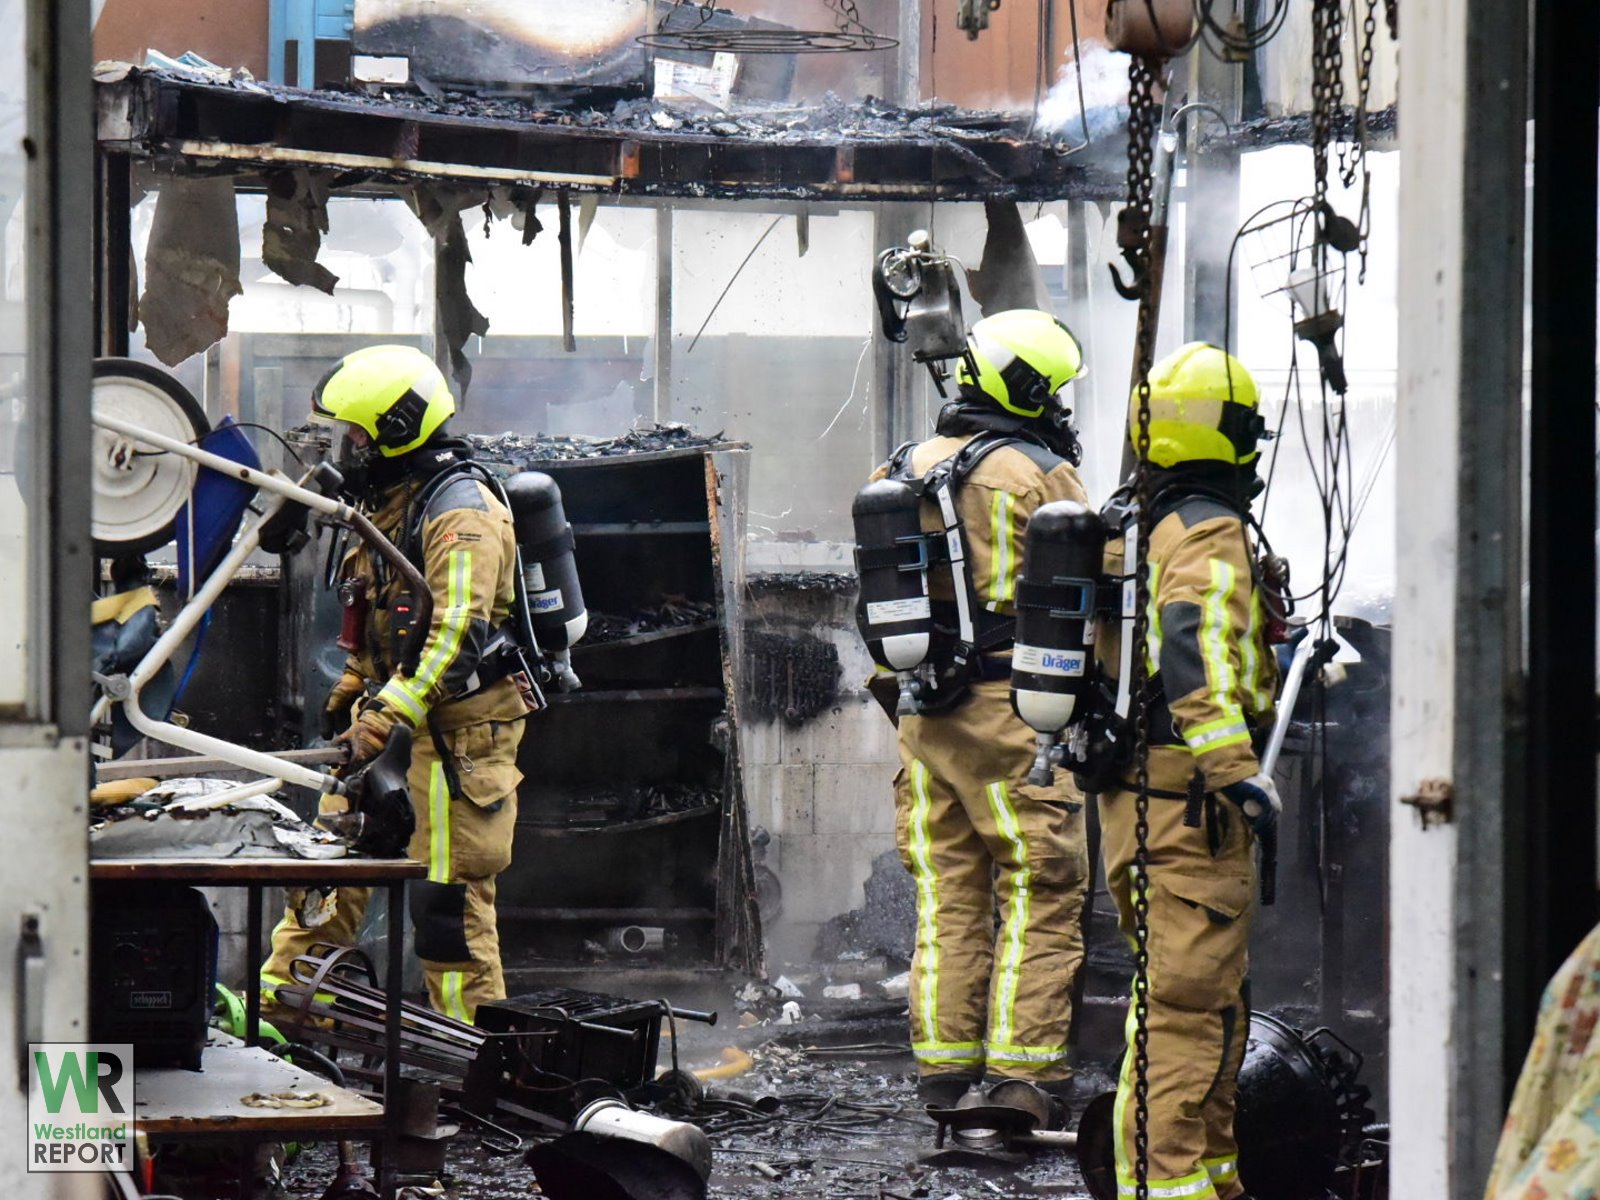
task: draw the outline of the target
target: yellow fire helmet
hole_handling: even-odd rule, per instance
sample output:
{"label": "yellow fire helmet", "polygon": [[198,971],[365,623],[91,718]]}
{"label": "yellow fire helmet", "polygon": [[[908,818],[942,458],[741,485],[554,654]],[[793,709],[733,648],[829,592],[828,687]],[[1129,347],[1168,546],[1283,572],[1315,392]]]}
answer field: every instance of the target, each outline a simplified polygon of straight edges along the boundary
{"label": "yellow fire helmet", "polygon": [[[1258,457],[1257,443],[1266,426],[1258,410],[1259,392],[1251,374],[1238,360],[1213,344],[1194,342],[1185,345],[1153,364],[1150,370],[1150,462],[1163,469],[1194,462],[1217,462],[1237,466],[1248,465]],[[1130,397],[1129,432],[1134,445],[1138,445],[1139,392],[1136,387]]]}
{"label": "yellow fire helmet", "polygon": [[318,382],[312,396],[312,411],[322,417],[354,424],[367,433],[383,458],[403,455],[425,443],[456,410],[455,399],[444,376],[432,359],[418,348],[400,345],[375,345],[347,354]]}
{"label": "yellow fire helmet", "polygon": [[1028,419],[1043,416],[1063,387],[1085,373],[1081,345],[1067,327],[1053,315],[1036,309],[1006,310],[976,322],[968,336],[969,351],[957,371],[957,384],[976,390],[1008,412]]}

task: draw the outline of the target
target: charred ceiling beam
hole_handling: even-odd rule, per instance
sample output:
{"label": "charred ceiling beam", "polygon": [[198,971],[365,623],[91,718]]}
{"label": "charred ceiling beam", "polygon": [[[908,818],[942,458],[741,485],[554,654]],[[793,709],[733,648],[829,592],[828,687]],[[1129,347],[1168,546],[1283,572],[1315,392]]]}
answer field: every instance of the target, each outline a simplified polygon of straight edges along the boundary
{"label": "charred ceiling beam", "polygon": [[986,200],[1114,199],[1123,187],[1116,169],[1092,166],[992,121],[984,125],[908,119],[878,111],[846,115],[837,128],[796,133],[788,127],[763,128],[753,120],[672,129],[597,116],[530,112],[527,119],[431,112],[412,104],[257,85],[214,85],[128,67],[98,77],[98,136],[103,149],[193,170],[214,162],[247,168],[324,167],[358,173],[374,182],[403,183],[419,179],[545,185],[626,196],[788,200]]}
{"label": "charred ceiling beam", "polygon": [[[1204,150],[1231,149],[1246,151],[1284,145],[1310,145],[1313,131],[1311,114],[1262,117],[1243,122],[1224,132],[1219,125],[1200,139]],[[1367,119],[1369,144],[1376,150],[1398,150],[1397,106],[1391,105],[1370,113]],[[1335,139],[1352,137],[1356,126],[1355,109],[1347,107],[1334,130]]]}

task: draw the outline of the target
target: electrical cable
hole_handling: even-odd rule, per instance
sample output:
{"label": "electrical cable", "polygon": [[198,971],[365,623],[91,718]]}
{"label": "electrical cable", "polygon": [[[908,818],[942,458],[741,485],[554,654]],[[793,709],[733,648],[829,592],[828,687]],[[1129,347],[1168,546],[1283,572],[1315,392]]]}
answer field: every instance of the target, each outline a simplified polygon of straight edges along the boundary
{"label": "electrical cable", "polygon": [[1284,27],[1290,7],[1289,0],[1274,0],[1272,11],[1264,21],[1253,27],[1239,19],[1237,0],[1233,6],[1233,15],[1238,21],[1239,33],[1231,26],[1217,21],[1213,15],[1215,0],[1194,0],[1194,12],[1207,48],[1218,58],[1225,61],[1256,53],[1274,39]]}
{"label": "electrical cable", "polygon": [[[185,444],[196,447],[206,438],[224,428],[262,430],[276,440],[280,445],[304,470],[307,466],[305,460],[281,434],[270,426],[256,422],[243,422],[235,421],[227,426],[221,426],[202,435],[187,440]],[[133,457],[161,457],[171,453],[166,450],[133,450]]]}
{"label": "electrical cable", "polygon": [[783,214],[776,216],[757,240],[733,274],[710,309],[685,353],[692,353],[716,312],[741,274],[764,242],[783,218]]}
{"label": "electrical cable", "polygon": [[[1258,530],[1269,509],[1278,464],[1283,451],[1283,433],[1290,406],[1295,409],[1303,451],[1322,515],[1323,559],[1321,576],[1316,586],[1305,592],[1284,597],[1290,605],[1318,600],[1319,610],[1314,620],[1324,637],[1331,632],[1332,608],[1348,570],[1350,541],[1365,499],[1356,502],[1352,468],[1353,460],[1346,405],[1341,401],[1335,410],[1319,370],[1323,390],[1319,456],[1313,448],[1311,427],[1307,423],[1298,361],[1299,336],[1291,331],[1288,376],[1274,441],[1274,450],[1263,487]],[[1316,237],[1316,205],[1303,197],[1292,200],[1275,200],[1261,207],[1241,224],[1230,245],[1225,276],[1224,325],[1224,348],[1231,351],[1233,339],[1232,317],[1234,280],[1239,246],[1247,235],[1281,222],[1290,230],[1290,262],[1309,251],[1304,243],[1309,230],[1313,251],[1327,249]],[[1264,222],[1267,213],[1287,205],[1290,212]],[[1369,496],[1377,474],[1363,492]]]}

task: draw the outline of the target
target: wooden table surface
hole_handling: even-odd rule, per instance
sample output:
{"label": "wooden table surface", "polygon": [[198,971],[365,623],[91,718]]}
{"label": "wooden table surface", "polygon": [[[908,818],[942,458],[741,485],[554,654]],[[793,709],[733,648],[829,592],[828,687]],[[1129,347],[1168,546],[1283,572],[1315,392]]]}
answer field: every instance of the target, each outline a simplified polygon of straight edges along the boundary
{"label": "wooden table surface", "polygon": [[279,858],[106,858],[90,860],[90,879],[96,881],[164,881],[206,886],[238,886],[254,884],[273,886],[373,886],[426,876],[427,865],[417,860],[353,858],[318,860]]}
{"label": "wooden table surface", "polygon": [[[138,1131],[154,1136],[212,1137],[330,1139],[353,1133],[378,1133],[383,1129],[384,1107],[348,1089],[337,1087],[318,1074],[296,1067],[264,1049],[248,1047],[233,1037],[212,1030],[199,1073],[180,1068],[135,1067],[135,1118]],[[243,1104],[244,1096],[279,1092],[317,1092],[332,1102],[320,1108],[264,1108]]]}

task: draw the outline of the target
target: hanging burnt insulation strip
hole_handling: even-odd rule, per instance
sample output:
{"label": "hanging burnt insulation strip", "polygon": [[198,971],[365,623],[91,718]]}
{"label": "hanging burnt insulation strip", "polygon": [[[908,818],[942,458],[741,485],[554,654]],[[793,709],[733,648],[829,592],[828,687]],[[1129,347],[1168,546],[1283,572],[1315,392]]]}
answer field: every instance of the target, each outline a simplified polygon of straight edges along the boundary
{"label": "hanging burnt insulation strip", "polygon": [[562,295],[562,325],[563,349],[570,354],[576,351],[574,328],[575,307],[574,302],[574,272],[570,194],[563,190],[558,195],[560,264]]}

